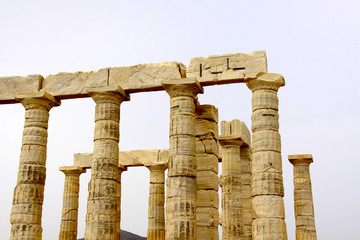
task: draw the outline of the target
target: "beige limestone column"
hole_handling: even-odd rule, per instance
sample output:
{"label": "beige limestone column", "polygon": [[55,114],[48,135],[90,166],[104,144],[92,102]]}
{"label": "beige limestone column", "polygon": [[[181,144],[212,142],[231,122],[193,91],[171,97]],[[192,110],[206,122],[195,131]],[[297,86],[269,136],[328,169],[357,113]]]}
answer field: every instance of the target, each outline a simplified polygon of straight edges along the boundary
{"label": "beige limestone column", "polygon": [[87,207],[85,238],[90,240],[116,239],[120,239],[120,202],[119,193],[120,189],[119,182],[120,177],[119,166],[119,146],[118,148],[119,139],[120,104],[125,100],[129,100],[129,96],[120,87],[105,87],[101,88],[88,88],[88,94],[92,97],[96,104],[95,113],[95,121],[94,142],[93,161],[91,169],[91,179],[89,183],[89,193]]}
{"label": "beige limestone column", "polygon": [[62,240],[77,240],[78,211],[79,191],[79,179],[81,174],[87,171],[80,167],[69,166],[71,167],[61,167],[58,169],[65,174],[65,178],[63,198],[63,204],[61,221],[59,239]]}
{"label": "beige limestone column", "polygon": [[252,213],[251,192],[250,181],[251,183],[250,162],[250,151],[249,147],[251,140],[249,131],[245,124],[237,119],[230,121],[221,121],[221,131],[222,135],[219,136],[219,142],[222,147],[222,173],[221,177],[222,195],[222,212],[221,216],[222,230],[222,239],[226,240],[231,239],[252,239],[251,230]]}
{"label": "beige limestone column", "polygon": [[287,239],[283,196],[284,196],[282,172],[281,144],[279,130],[278,100],[277,93],[279,87],[286,85],[284,79],[280,74],[266,73],[261,73],[256,76],[246,76],[245,81],[247,85],[252,92],[252,161],[252,203],[255,216],[252,226],[254,240],[260,240],[267,239],[280,240]]}
{"label": "beige limestone column", "polygon": [[242,201],[241,199],[242,205],[242,215],[243,229],[243,233],[242,240],[252,240],[252,222],[253,218],[252,209],[251,183],[251,150],[249,146],[243,146],[240,148],[241,168],[241,185]]}
{"label": "beige limestone column", "polygon": [[160,162],[156,162],[151,164],[147,166],[150,171],[150,176],[149,199],[148,219],[148,223],[147,240],[165,240],[165,213],[164,209],[165,197],[165,171],[167,168],[167,163]]}
{"label": "beige limestone column", "polygon": [[177,80],[162,81],[162,85],[170,96],[170,138],[168,170],[167,187],[166,214],[166,234],[165,239],[171,240],[196,239],[197,234],[196,229],[196,173],[197,175],[196,160],[195,127],[195,108],[196,94],[204,92],[201,86],[195,79],[181,79]]}
{"label": "beige limestone column", "polygon": [[317,238],[315,224],[314,211],[311,182],[310,176],[309,165],[313,162],[313,158],[311,154],[302,154],[300,155],[289,155],[288,158],[293,166],[294,184],[294,206],[296,222],[296,239],[299,240],[303,239],[310,240],[316,240]]}
{"label": "beige limestone column", "polygon": [[42,207],[44,195],[44,189],[46,174],[46,166],[47,134],[49,112],[52,107],[60,105],[60,101],[54,97],[43,91],[37,93],[21,94],[14,96],[26,108],[25,121],[20,158],[19,169],[18,173],[17,184],[14,190],[13,203],[10,221],[12,226],[10,239],[42,239],[42,228],[41,224],[42,212]]}
{"label": "beige limestone column", "polygon": [[197,199],[196,208],[197,230],[197,240],[219,240],[219,235],[218,229],[219,223],[219,199],[218,190],[219,186],[218,175],[218,147],[217,143],[218,137],[218,109],[211,105],[196,105],[196,113],[195,118],[196,128],[196,139],[197,145],[196,149],[197,171]]}

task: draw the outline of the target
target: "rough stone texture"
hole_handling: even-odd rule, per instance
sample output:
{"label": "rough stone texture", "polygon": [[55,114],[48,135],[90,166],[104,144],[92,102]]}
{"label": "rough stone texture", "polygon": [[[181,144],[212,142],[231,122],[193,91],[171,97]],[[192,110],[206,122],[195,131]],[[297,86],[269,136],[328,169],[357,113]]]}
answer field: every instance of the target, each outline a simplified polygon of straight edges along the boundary
{"label": "rough stone texture", "polygon": [[[197,240],[218,240],[219,238],[218,228],[219,222],[219,204],[218,185],[219,187],[218,178],[218,157],[214,154],[206,152],[206,145],[196,145],[205,148],[197,149],[197,151],[202,153],[196,154],[197,174],[196,176],[197,180],[197,196],[196,209],[197,231]],[[214,142],[217,142],[218,136],[218,109],[211,105],[196,105],[195,125],[197,141],[201,142],[201,138],[204,136],[211,136]]]}
{"label": "rough stone texture", "polygon": [[206,58],[204,57],[200,57],[192,58],[190,64],[187,68],[187,78],[195,78],[201,83],[205,86],[207,85],[222,84],[233,82],[243,82],[244,76],[247,73],[256,73],[260,72],[267,73],[267,64],[266,55],[265,51],[257,51],[247,54],[237,53],[233,54],[219,55],[210,56]]}
{"label": "rough stone texture", "polygon": [[11,234],[10,239],[27,239],[42,240],[42,228],[41,224],[42,212],[42,207],[44,195],[44,189],[46,174],[46,168],[47,130],[48,126],[49,112],[52,107],[60,105],[60,101],[43,91],[35,93],[26,93],[16,95],[16,99],[24,106],[26,110],[21,152],[18,175],[17,184],[14,190],[14,194],[13,203],[10,220],[11,224]]}
{"label": "rough stone texture", "polygon": [[[152,163],[161,162],[168,162],[168,156],[169,152],[168,149],[153,149],[149,150],[143,150],[121,151],[119,153],[119,166],[131,167],[132,166],[146,166]],[[74,166],[78,166],[84,168],[91,168],[92,163],[93,159],[93,153],[75,153],[74,156]]]}
{"label": "rough stone texture", "polygon": [[170,81],[162,81],[163,87],[170,96],[170,140],[167,184],[166,217],[166,239],[170,240],[197,239],[196,204],[196,175],[197,171],[196,164],[195,124],[195,107],[196,95],[203,92],[202,88],[196,80],[188,79],[182,79]]}
{"label": "rough stone texture", "polygon": [[[246,145],[240,136],[242,132],[249,133],[246,127],[243,123],[236,119],[231,121],[221,121],[221,131],[222,135],[219,136],[219,142],[222,147],[222,173],[221,177],[222,197],[222,212],[221,216],[222,234],[222,239],[227,240],[244,239],[243,212],[243,202],[244,198],[242,192],[242,172],[243,164],[241,158],[241,146]],[[246,136],[250,134],[242,134]]]}
{"label": "rough stone texture", "polygon": [[39,92],[42,86],[43,78],[41,75],[36,74],[34,75],[29,75],[25,77],[20,76],[0,77],[0,104],[9,103],[17,103],[16,98],[15,100],[15,95],[20,93]]}
{"label": "rough stone texture", "polygon": [[287,239],[286,225],[285,222],[283,197],[284,193],[282,175],[281,150],[281,145],[280,136],[278,132],[278,101],[277,92],[280,87],[285,85],[284,79],[280,74],[266,73],[260,73],[254,74],[250,73],[245,75],[245,81],[247,85],[252,92],[252,129],[253,133],[252,138],[252,202],[255,216],[252,225],[252,236],[254,240],[283,240]]}
{"label": "rough stone texture", "polygon": [[164,189],[165,183],[165,174],[164,172],[167,168],[167,163],[157,162],[159,163],[153,163],[147,166],[150,171],[149,207],[148,214],[148,223],[147,240],[165,240],[165,213],[164,209],[165,197],[165,193]]}
{"label": "rough stone texture", "polygon": [[91,88],[87,90],[96,103],[95,116],[94,146],[93,157],[93,161],[91,169],[91,179],[89,183],[89,191],[86,220],[85,239],[120,239],[120,200],[121,190],[120,186],[121,172],[119,169],[119,146],[118,148],[119,139],[120,104],[129,98],[121,88],[115,87],[106,87],[104,88]]}
{"label": "rough stone texture", "polygon": [[313,162],[313,158],[311,154],[303,154],[299,155],[289,155],[288,158],[293,166],[294,182],[294,206],[296,222],[296,239],[316,240],[317,238],[315,224],[314,211],[311,182],[309,167],[312,162]]}
{"label": "rough stone texture", "polygon": [[58,169],[65,174],[65,178],[63,198],[63,204],[61,221],[60,228],[59,240],[77,240],[78,211],[79,191],[79,178],[82,172],[83,173],[87,171],[79,167],[61,167]]}

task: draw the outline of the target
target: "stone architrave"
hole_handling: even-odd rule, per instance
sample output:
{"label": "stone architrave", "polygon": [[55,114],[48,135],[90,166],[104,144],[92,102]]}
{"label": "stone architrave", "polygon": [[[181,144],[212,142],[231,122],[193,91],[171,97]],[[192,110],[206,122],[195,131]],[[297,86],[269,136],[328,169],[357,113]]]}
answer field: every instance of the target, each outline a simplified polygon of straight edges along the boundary
{"label": "stone architrave", "polygon": [[161,162],[153,163],[147,166],[150,172],[149,202],[148,217],[148,223],[147,240],[165,240],[165,213],[164,209],[165,197],[165,171],[167,168],[167,163]]}
{"label": "stone architrave", "polygon": [[219,186],[218,177],[218,150],[217,146],[218,134],[218,109],[212,105],[196,105],[196,113],[195,117],[196,129],[196,138],[197,146],[196,150],[197,168],[197,199],[196,208],[197,230],[197,240],[219,240],[219,235],[218,229],[219,221],[219,197],[218,190]]}
{"label": "stone architrave", "polygon": [[129,100],[129,97],[124,90],[118,87],[104,87],[102,88],[89,88],[87,91],[96,103],[95,114],[94,148],[93,155],[93,161],[91,169],[91,179],[89,183],[89,194],[88,199],[86,220],[85,239],[93,240],[112,239],[120,239],[120,200],[119,196],[120,186],[119,157],[119,132],[120,110],[120,104],[125,100]]}
{"label": "stone architrave", "polygon": [[288,158],[290,162],[293,166],[294,182],[294,205],[296,225],[296,239],[299,240],[303,239],[310,240],[316,240],[317,238],[315,224],[314,211],[311,182],[309,167],[312,162],[313,162],[313,158],[311,154],[303,154],[299,155],[289,155]]}
{"label": "stone architrave", "polygon": [[14,190],[14,195],[10,221],[12,226],[10,239],[27,239],[42,240],[42,228],[41,224],[42,212],[42,207],[44,195],[44,189],[46,174],[46,167],[47,133],[49,114],[50,109],[61,104],[59,100],[43,91],[35,93],[24,93],[16,95],[15,98],[24,106],[26,110],[21,152],[18,175],[17,184]]}
{"label": "stone architrave", "polygon": [[222,147],[222,173],[221,177],[222,195],[222,212],[221,216],[222,232],[222,239],[226,240],[245,239],[251,239],[251,234],[247,231],[245,236],[243,215],[244,209],[243,210],[244,204],[247,208],[246,211],[247,215],[250,207],[251,210],[251,203],[249,207],[249,197],[245,199],[243,193],[243,182],[246,182],[243,176],[243,165],[249,164],[249,154],[245,160],[245,162],[242,161],[242,152],[244,155],[244,150],[242,151],[242,146],[248,147],[250,143],[250,133],[244,123],[237,119],[230,121],[221,121],[221,131],[222,135],[219,136],[219,142]]}
{"label": "stone architrave", "polygon": [[78,211],[79,193],[79,183],[80,175],[86,172],[84,168],[69,166],[71,167],[61,167],[58,169],[65,174],[65,178],[63,198],[63,204],[61,222],[60,229],[59,240],[77,240]]}
{"label": "stone architrave", "polygon": [[177,80],[162,81],[163,87],[170,96],[170,136],[167,187],[166,214],[166,234],[165,239],[172,240],[181,240],[185,239],[190,240],[196,239],[197,235],[196,226],[196,176],[197,172],[196,161],[195,122],[195,107],[196,97],[198,93],[202,93],[203,89],[199,83],[194,79],[179,79]]}
{"label": "stone architrave", "polygon": [[260,73],[258,74],[250,74],[245,76],[245,81],[248,87],[252,92],[252,167],[252,202],[255,218],[252,225],[253,237],[254,240],[262,240],[266,239],[281,240],[287,239],[284,205],[283,197],[284,193],[282,173],[281,143],[279,129],[278,101],[277,92],[280,87],[285,85],[284,77],[279,74],[269,73]]}

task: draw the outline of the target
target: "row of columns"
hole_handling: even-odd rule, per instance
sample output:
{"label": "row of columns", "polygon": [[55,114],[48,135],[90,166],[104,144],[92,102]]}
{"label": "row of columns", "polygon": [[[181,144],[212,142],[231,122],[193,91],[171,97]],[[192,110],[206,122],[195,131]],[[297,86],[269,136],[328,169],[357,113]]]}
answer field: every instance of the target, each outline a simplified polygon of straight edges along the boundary
{"label": "row of columns", "polygon": [[[253,134],[252,155],[252,205],[254,210],[255,218],[252,222],[252,239],[287,239],[284,210],[280,136],[278,132],[278,104],[277,89],[285,84],[282,76],[275,74],[265,74],[253,79],[245,79],[247,86],[253,91],[252,104],[252,130]],[[195,127],[195,114],[197,94],[204,92],[201,86],[195,79],[182,79],[162,82],[163,87],[170,96],[170,136],[167,187],[165,239],[197,239],[196,207],[197,191],[196,177],[197,173]],[[94,147],[92,168],[87,209],[85,239],[118,239],[120,235],[120,186],[121,172],[118,165],[120,105],[123,101],[129,100],[129,96],[120,87],[88,88],[88,93],[96,103],[95,116]],[[17,184],[14,193],[14,200],[11,216],[11,239],[41,239],[42,233],[41,222],[43,195],[44,190],[47,135],[47,128],[50,108],[60,105],[60,101],[44,92],[29,95],[23,94],[16,97],[26,108],[24,132]],[[237,151],[233,146],[230,151]]]}

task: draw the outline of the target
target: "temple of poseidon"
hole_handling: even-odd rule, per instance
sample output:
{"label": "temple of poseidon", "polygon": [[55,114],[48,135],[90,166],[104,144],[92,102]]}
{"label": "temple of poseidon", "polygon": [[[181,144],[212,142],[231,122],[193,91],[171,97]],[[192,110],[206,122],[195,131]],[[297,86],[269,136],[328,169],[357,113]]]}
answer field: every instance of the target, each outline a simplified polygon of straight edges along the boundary
{"label": "temple of poseidon", "polygon": [[[279,131],[277,91],[286,84],[282,75],[268,72],[266,54],[263,50],[246,54],[241,53],[193,58],[188,67],[176,62],[153,64],[142,64],[126,67],[111,67],[89,72],[61,73],[44,77],[39,75],[0,77],[0,104],[21,103],[25,109],[25,120],[17,182],[14,193],[11,215],[11,240],[42,240],[42,207],[46,172],[47,130],[50,109],[60,106],[63,99],[90,97],[96,102],[95,115],[94,146],[92,153],[75,153],[73,166],[61,166],[60,170],[65,174],[62,215],[59,239],[73,240],[77,237],[79,182],[79,175],[91,168],[91,177],[88,188],[85,240],[107,240],[120,239],[121,193],[121,173],[131,166],[146,166],[150,171],[147,239],[154,240],[214,240],[219,239],[218,225],[222,225],[222,239],[287,240],[283,194],[281,143]],[[120,106],[123,101],[130,101],[130,95],[138,92],[163,91],[168,93],[170,101],[169,149],[139,150],[119,152],[119,134]],[[198,101],[197,94],[203,94],[207,86],[243,82],[252,92],[251,134],[246,124],[238,119],[219,122],[217,106],[202,104]],[[287,156],[293,166],[294,182],[294,205],[296,221],[296,239],[316,239],[314,213],[309,166],[313,159],[311,154]],[[221,189],[221,213],[219,209],[219,189]],[[221,162],[221,175],[219,176],[219,162]]]}

